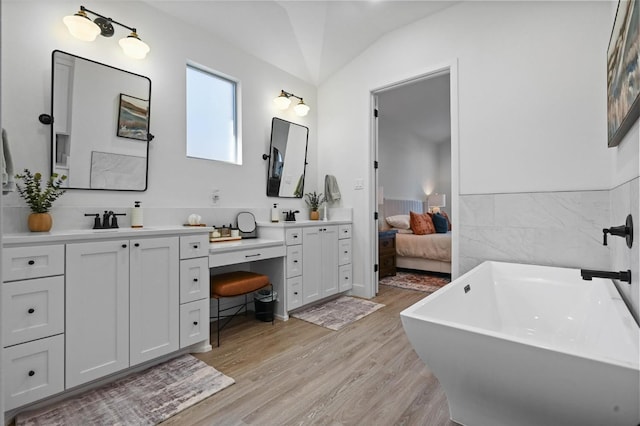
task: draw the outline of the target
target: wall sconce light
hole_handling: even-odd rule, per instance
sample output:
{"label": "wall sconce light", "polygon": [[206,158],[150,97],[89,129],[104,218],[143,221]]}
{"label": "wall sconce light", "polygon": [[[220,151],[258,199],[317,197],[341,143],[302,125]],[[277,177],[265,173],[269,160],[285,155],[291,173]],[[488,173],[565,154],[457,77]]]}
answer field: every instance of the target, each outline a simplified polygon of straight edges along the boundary
{"label": "wall sconce light", "polygon": [[[143,59],[150,50],[150,47],[140,39],[135,28],[130,27],[100,14],[80,6],[80,10],[76,14],[64,17],[63,21],[72,35],[77,38],[84,41],[94,41],[99,34],[105,37],[111,37],[114,33],[114,28],[112,24],[116,24],[127,29],[132,32],[128,36],[119,40],[119,44],[126,55],[136,59]],[[88,17],[87,12],[98,17],[93,21]]]}
{"label": "wall sconce light", "polygon": [[308,105],[303,102],[303,98],[288,92],[281,90],[280,95],[273,100],[276,105],[276,107],[282,110],[286,110],[290,106],[291,102],[291,96],[300,100],[294,107],[294,111],[298,116],[302,117],[307,115],[310,109]]}

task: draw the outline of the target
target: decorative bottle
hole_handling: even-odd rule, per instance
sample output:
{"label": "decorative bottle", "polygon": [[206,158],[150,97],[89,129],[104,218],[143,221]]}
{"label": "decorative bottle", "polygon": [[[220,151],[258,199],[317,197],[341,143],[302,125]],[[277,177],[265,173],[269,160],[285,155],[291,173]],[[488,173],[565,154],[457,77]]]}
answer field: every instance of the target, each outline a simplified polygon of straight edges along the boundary
{"label": "decorative bottle", "polygon": [[274,202],[272,209],[271,210],[271,222],[279,222],[279,213],[276,202],[275,204]]}
{"label": "decorative bottle", "polygon": [[140,206],[141,201],[137,201],[133,202],[135,203],[134,208],[132,208],[131,217],[131,227],[134,228],[142,228],[143,226],[143,210]]}

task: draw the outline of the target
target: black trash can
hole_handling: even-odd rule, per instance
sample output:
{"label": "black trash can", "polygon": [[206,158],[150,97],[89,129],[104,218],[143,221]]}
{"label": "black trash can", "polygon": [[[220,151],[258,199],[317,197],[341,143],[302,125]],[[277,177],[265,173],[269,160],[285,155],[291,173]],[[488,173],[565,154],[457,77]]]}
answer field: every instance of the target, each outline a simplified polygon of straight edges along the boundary
{"label": "black trash can", "polygon": [[254,303],[256,319],[265,322],[272,322],[274,317],[275,303],[277,299],[277,292],[270,290],[266,289],[262,289],[257,291],[254,296]]}

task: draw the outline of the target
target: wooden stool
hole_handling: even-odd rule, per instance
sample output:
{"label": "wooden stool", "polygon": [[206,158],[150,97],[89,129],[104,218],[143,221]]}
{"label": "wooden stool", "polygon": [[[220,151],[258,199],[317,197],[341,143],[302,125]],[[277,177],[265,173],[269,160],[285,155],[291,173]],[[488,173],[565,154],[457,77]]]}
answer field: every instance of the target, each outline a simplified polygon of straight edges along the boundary
{"label": "wooden stool", "polygon": [[[210,297],[217,299],[217,316],[215,317],[217,321],[217,345],[220,346],[220,331],[242,310],[242,306],[247,313],[248,294],[270,285],[273,292],[273,287],[267,275],[244,271],[234,271],[210,276]],[[245,299],[244,303],[223,309],[220,309],[220,298],[233,297],[245,295]],[[220,313],[232,309],[236,309],[236,311],[230,315],[221,317]],[[221,325],[221,318],[228,320]],[[272,316],[272,324],[274,323]]]}

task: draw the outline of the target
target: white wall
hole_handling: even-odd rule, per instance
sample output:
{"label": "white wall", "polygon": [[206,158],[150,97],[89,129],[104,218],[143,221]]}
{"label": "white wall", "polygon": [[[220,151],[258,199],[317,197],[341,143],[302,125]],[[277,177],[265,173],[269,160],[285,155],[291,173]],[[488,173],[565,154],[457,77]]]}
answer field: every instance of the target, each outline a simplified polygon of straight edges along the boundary
{"label": "white wall", "polygon": [[425,200],[427,191],[432,192],[436,185],[439,177],[438,148],[436,144],[429,143],[416,135],[407,131],[406,126],[402,126],[380,117],[379,122],[379,132],[378,159],[380,164],[379,175],[379,183],[384,189],[384,197],[390,199],[402,199]]}
{"label": "white wall", "polygon": [[[611,187],[611,164],[614,153],[606,148],[606,52],[615,4],[611,2],[469,2],[454,6],[383,37],[320,87],[318,92],[320,133],[319,170],[331,168],[345,187],[344,203],[354,206],[354,259],[363,259],[354,265],[354,282],[367,285],[373,278],[371,260],[368,255],[373,230],[368,191],[353,191],[353,181],[370,175],[370,91],[422,74],[442,64],[457,60],[459,101],[459,194],[507,193],[544,191],[607,190]],[[349,163],[336,164],[335,156],[350,159]]]}
{"label": "white wall", "polygon": [[[116,34],[111,38],[100,37],[93,43],[83,42],[71,37],[61,19],[77,11],[79,3],[44,0],[30,1],[5,0],[2,4],[2,122],[9,135],[16,170],[28,169],[48,173],[50,161],[50,128],[37,122],[38,114],[50,112],[51,74],[51,51],[57,49],[146,76],[152,80],[150,132],[156,135],[150,146],[148,191],[142,193],[72,190],[62,196],[52,211],[56,222],[56,209],[72,206],[101,206],[112,208],[132,208],[134,200],[141,200],[146,207],[213,207],[210,195],[214,188],[219,189],[220,201],[215,207],[268,207],[276,200],[283,208],[304,207],[303,200],[266,198],[267,163],[260,156],[268,152],[271,118],[275,116],[310,127],[309,150],[305,192],[316,189],[317,151],[316,88],[198,29],[186,25],[141,2],[90,2],[88,8],[137,28],[142,39],[150,45],[151,51],[145,60],[135,60],[124,56],[118,44],[118,39],[127,35],[125,30],[116,26]],[[186,157],[185,79],[187,59],[241,80],[243,161],[241,166]],[[292,109],[282,112],[274,107],[272,100],[282,89],[301,95],[311,107],[309,115],[303,118],[295,116]],[[5,206],[24,206],[23,202],[15,193],[5,197]],[[24,31],[24,16],[29,16],[29,31]],[[77,223],[82,224],[85,218],[77,217]]]}

